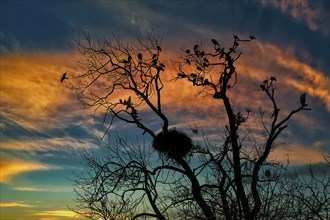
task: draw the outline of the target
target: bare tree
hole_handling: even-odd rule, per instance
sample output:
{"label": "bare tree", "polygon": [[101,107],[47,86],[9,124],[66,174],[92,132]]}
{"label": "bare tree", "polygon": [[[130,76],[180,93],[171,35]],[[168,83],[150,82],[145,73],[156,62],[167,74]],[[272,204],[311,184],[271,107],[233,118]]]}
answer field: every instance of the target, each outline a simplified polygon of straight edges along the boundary
{"label": "bare tree", "polygon": [[[232,46],[228,49],[221,46],[217,40],[212,39],[209,47],[204,48],[199,42],[186,52],[177,63],[179,72],[174,80],[187,80],[195,86],[202,88],[200,92],[210,95],[224,105],[228,123],[224,128],[222,145],[215,144],[206,140],[202,143],[196,143],[186,133],[169,127],[169,121],[162,108],[163,73],[166,67],[161,60],[161,39],[152,32],[147,42],[140,39],[135,43],[123,45],[118,37],[114,37],[114,41],[106,38],[103,44],[94,44],[88,35],[84,35],[84,41],[76,41],[84,58],[81,62],[86,72],[75,77],[80,86],[76,86],[78,97],[85,107],[103,113],[103,118],[109,130],[114,119],[135,125],[150,136],[152,144],[145,143],[130,143],[119,137],[115,145],[105,145],[106,156],[101,159],[85,152],[84,157],[86,170],[78,175],[75,181],[78,206],[72,210],[91,219],[135,219],[152,217],[159,219],[225,219],[229,220],[238,219],[288,219],[297,214],[303,215],[308,212],[310,216],[329,216],[329,196],[324,196],[328,193],[329,181],[319,181],[311,174],[312,182],[304,182],[298,178],[291,182],[286,173],[286,165],[267,159],[276,145],[275,141],[287,126],[287,122],[296,114],[304,110],[310,110],[305,100],[287,115],[280,114],[280,109],[275,99],[275,86],[277,81],[276,77],[270,77],[261,82],[259,90],[266,97],[273,108],[272,116],[268,119],[260,107],[261,122],[265,135],[264,142],[260,143],[254,138],[253,131],[243,129],[242,125],[249,122],[250,110],[243,113],[234,109],[227,93],[237,85],[238,73],[234,65],[242,54],[238,49],[240,43],[253,41],[255,37],[251,36],[247,39],[241,39],[235,35]],[[157,134],[141,115],[141,108],[146,108],[154,114],[161,124]],[[287,209],[286,203],[297,204],[300,200],[304,201],[304,208],[296,208]],[[123,91],[130,92],[127,98],[114,98]],[[310,197],[305,199],[303,189],[310,189]],[[314,182],[319,182],[323,192],[313,186]],[[297,194],[291,193],[292,188],[299,190]]]}

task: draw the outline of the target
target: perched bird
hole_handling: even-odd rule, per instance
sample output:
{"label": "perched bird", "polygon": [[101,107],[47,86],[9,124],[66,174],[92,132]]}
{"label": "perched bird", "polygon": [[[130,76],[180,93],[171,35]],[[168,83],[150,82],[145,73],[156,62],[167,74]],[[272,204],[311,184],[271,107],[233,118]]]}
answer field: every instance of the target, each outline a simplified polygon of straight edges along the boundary
{"label": "perched bird", "polygon": [[197,50],[198,48],[198,44],[195,44],[194,46],[194,50]]}
{"label": "perched bird", "polygon": [[257,38],[251,35],[249,35],[250,40],[253,40]]}
{"label": "perched bird", "polygon": [[60,80],[61,84],[65,79],[69,79],[66,77],[66,74],[68,73],[64,72]]}
{"label": "perched bird", "polygon": [[142,53],[138,53],[137,57],[138,57],[139,60],[142,60]]}
{"label": "perched bird", "polygon": [[277,81],[277,79],[276,78],[272,76],[271,78],[270,76],[270,80],[273,81]]}
{"label": "perched bird", "polygon": [[264,175],[268,178],[270,178],[271,174],[271,172],[268,168],[266,171],[265,169]]}
{"label": "perched bird", "polygon": [[234,34],[233,36],[235,40],[239,40],[239,37],[238,36]]}
{"label": "perched bird", "polygon": [[191,73],[190,76],[194,78],[198,77],[197,76],[197,74],[193,73]]}
{"label": "perched bird", "polygon": [[219,45],[218,41],[214,39],[211,39],[212,43],[215,45]]}
{"label": "perched bird", "polygon": [[183,78],[188,77],[183,73],[178,73],[178,77]]}
{"label": "perched bird", "polygon": [[195,123],[194,124],[194,128],[190,127],[192,131],[194,134],[198,134],[198,129]]}
{"label": "perched bird", "polygon": [[306,103],[306,94],[308,93],[303,93],[300,97],[300,101],[302,106],[304,106]]}
{"label": "perched bird", "polygon": [[188,55],[190,53],[190,49],[188,49],[185,51]]}
{"label": "perched bird", "polygon": [[162,50],[160,46],[158,46],[156,47],[158,51],[161,51]]}
{"label": "perched bird", "polygon": [[261,83],[260,87],[262,91],[265,91],[266,90],[266,86],[262,84]]}

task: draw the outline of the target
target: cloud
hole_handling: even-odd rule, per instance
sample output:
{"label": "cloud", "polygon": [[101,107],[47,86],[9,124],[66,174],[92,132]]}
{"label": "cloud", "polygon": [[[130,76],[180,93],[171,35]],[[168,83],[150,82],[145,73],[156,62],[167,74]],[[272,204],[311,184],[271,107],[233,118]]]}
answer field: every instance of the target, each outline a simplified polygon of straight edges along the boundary
{"label": "cloud", "polygon": [[53,138],[33,139],[13,140],[9,140],[1,141],[1,145],[2,149],[6,149],[18,151],[38,151],[36,150],[45,151],[55,150],[60,147],[68,149],[72,148],[75,149],[89,149],[94,147],[95,143],[91,142],[94,140],[90,140],[87,138],[81,137],[81,140],[69,137],[57,138],[59,137],[51,137]]}
{"label": "cloud", "polygon": [[280,9],[283,13],[287,13],[295,19],[299,20],[303,20],[307,24],[308,28],[314,31],[319,30],[323,31],[328,37],[329,33],[329,12],[325,9],[330,6],[324,1],[310,1],[306,0],[296,1],[288,1],[266,0],[260,0],[262,5],[269,6]]}
{"label": "cloud", "polygon": [[[315,164],[325,162],[324,157],[322,153],[320,144],[319,142],[315,142],[312,146],[305,146],[301,144],[293,143],[286,145],[282,145],[278,146],[270,156],[269,159],[279,161],[285,163],[288,161],[292,164],[298,165],[311,164]],[[328,144],[323,142],[322,146],[326,146]]]}
{"label": "cloud", "polygon": [[[83,148],[88,148],[92,145],[91,136],[87,137],[88,133],[94,130],[97,135],[102,136],[101,125],[96,130],[97,119],[102,120],[98,117],[87,117],[88,113],[93,110],[82,111],[76,99],[74,91],[70,90],[69,85],[71,78],[63,84],[59,83],[59,78],[63,72],[73,73],[82,72],[81,66],[75,62],[78,58],[78,54],[74,51],[61,53],[57,52],[51,53],[42,52],[8,54],[2,58],[3,66],[1,77],[1,97],[4,97],[1,104],[0,110],[5,119],[0,126],[2,131],[8,130],[12,126],[18,126],[25,129],[18,134],[26,133],[24,139],[22,136],[14,138],[7,134],[7,139],[1,141],[4,149],[20,150],[45,150],[71,146],[78,149]],[[323,72],[315,68],[307,62],[300,61],[292,48],[282,49],[274,45],[259,40],[241,46],[244,53],[237,62],[237,70],[239,74],[238,85],[228,94],[235,103],[235,109],[244,112],[246,107],[252,108],[253,112],[257,115],[259,106],[267,108],[264,97],[260,92],[254,91],[267,76],[277,76],[279,83],[277,92],[281,106],[287,106],[280,111],[283,115],[288,114],[289,110],[299,107],[299,96],[301,92],[307,91],[310,96],[318,98],[326,104],[329,112],[330,106],[327,98],[329,93],[327,85],[328,79]],[[196,95],[200,89],[183,80],[175,82],[168,82],[177,75],[177,66],[169,60],[176,60],[180,55],[177,47],[165,48],[161,56],[166,66],[166,70],[163,74],[165,87],[162,93],[163,109],[170,119],[171,126],[185,127],[187,129],[195,123],[211,135],[217,134],[227,121],[221,100],[215,100],[210,96]],[[303,124],[316,125],[318,118],[313,117],[300,117],[299,121]],[[148,113],[148,109],[142,105],[140,110],[146,112],[144,120],[148,120],[153,117]],[[114,95],[113,99],[126,98],[129,94],[125,92]],[[249,125],[255,129],[260,129],[257,124]],[[271,114],[272,107],[268,106],[269,114]],[[184,42],[176,42],[177,45]]]}
{"label": "cloud", "polygon": [[11,189],[18,191],[23,191],[40,192],[62,192],[60,193],[67,192],[72,192],[72,186],[68,186],[62,187],[54,186],[52,187],[14,187]]}
{"label": "cloud", "polygon": [[13,202],[0,202],[0,207],[19,207],[28,208],[35,207],[35,206],[27,204],[22,203],[20,202],[21,203]]}
{"label": "cloud", "polygon": [[[289,48],[283,49],[275,45],[274,45],[260,41],[258,42],[249,44],[240,60],[239,59],[237,70],[250,76],[248,77],[256,82],[261,82],[268,76],[276,76],[281,84],[283,88],[285,88],[286,92],[290,91],[294,92],[290,94],[297,94],[296,99],[298,103],[300,93],[307,92],[311,96],[319,98],[326,106],[328,111],[330,111],[330,103],[328,100],[330,93],[329,86],[329,78],[326,73],[314,67],[307,61],[302,61],[297,57],[296,52],[293,48]],[[253,54],[253,56],[249,56],[249,54]]]}
{"label": "cloud", "polygon": [[[24,127],[29,128],[40,129],[50,125],[59,124],[55,122],[66,120],[68,112],[74,113],[78,109],[78,105],[72,105],[72,96],[68,85],[64,83],[60,84],[59,79],[63,72],[71,72],[74,67],[76,60],[74,54],[65,53],[19,53],[5,54],[1,56],[1,98],[2,100],[0,108],[1,112],[10,112],[13,118],[16,118],[17,123],[24,123]],[[27,119],[27,123],[19,118]],[[70,106],[69,110],[66,106]]]}
{"label": "cloud", "polygon": [[1,172],[0,173],[0,183],[10,184],[12,178],[15,176],[25,172],[36,171],[56,169],[60,168],[56,166],[52,166],[31,161],[26,161],[18,159],[12,158],[3,158],[2,156],[2,159],[0,163]]}
{"label": "cloud", "polygon": [[49,211],[44,211],[35,213],[35,215],[44,216],[52,216],[56,217],[54,216],[61,217],[80,217],[79,215],[72,211],[66,210],[47,210]]}

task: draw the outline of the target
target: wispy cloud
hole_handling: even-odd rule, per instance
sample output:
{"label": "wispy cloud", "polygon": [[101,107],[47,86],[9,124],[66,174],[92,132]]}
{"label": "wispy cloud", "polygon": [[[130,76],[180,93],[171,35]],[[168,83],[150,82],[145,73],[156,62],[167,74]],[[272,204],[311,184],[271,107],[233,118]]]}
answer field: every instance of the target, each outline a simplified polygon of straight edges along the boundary
{"label": "wispy cloud", "polygon": [[83,136],[81,140],[69,137],[65,137],[61,138],[53,137],[54,138],[35,139],[15,140],[11,140],[3,141],[1,142],[2,148],[2,149],[6,149],[18,151],[30,151],[30,152],[38,150],[41,151],[55,150],[59,148],[59,147],[69,149],[89,149],[94,147],[95,145],[96,144],[91,141],[93,140],[88,140],[88,138],[85,139]]}
{"label": "wispy cloud", "polygon": [[22,173],[32,171],[57,169],[60,167],[47,165],[46,164],[42,164],[37,162],[20,160],[21,159],[10,158],[4,159],[2,158],[0,165],[1,170],[0,175],[0,183],[10,183],[10,182],[13,177]]}
{"label": "wispy cloud", "polygon": [[35,206],[27,204],[20,202],[0,202],[0,207],[23,207],[28,208],[35,207]]}
{"label": "wispy cloud", "polygon": [[[311,146],[305,146],[301,144],[292,143],[287,145],[283,145],[276,148],[273,154],[270,155],[269,159],[274,159],[272,160],[280,161],[285,163],[288,161],[292,164],[299,165],[320,163],[321,162],[325,162],[324,157],[321,150],[318,142],[317,142]],[[328,143],[323,143],[322,146],[326,145]]]}
{"label": "wispy cloud", "polygon": [[72,192],[72,187],[70,186],[59,187],[57,186],[53,186],[49,187],[14,187],[11,189],[18,191],[23,191],[40,192]]}
{"label": "wispy cloud", "polygon": [[35,213],[35,215],[44,216],[49,216],[66,217],[79,217],[79,215],[71,211],[67,210],[47,210],[49,211],[44,211]]}
{"label": "wispy cloud", "polygon": [[[0,108],[1,112],[10,112],[17,120],[15,121],[22,123],[24,127],[38,130],[46,126],[57,125],[64,121],[69,113],[71,117],[81,107],[78,105],[72,105],[72,100],[69,85],[60,83],[59,79],[62,73],[66,71],[70,73],[74,67],[76,60],[74,54],[64,53],[35,53],[31,54],[23,53],[7,54],[1,56],[1,94],[2,100]],[[21,118],[28,120],[19,120]],[[66,106],[70,106],[69,110]]]}
{"label": "wispy cloud", "polygon": [[295,19],[304,21],[310,29],[314,31],[319,30],[323,31],[327,35],[329,35],[329,11],[327,10],[326,1],[310,1],[306,0],[294,1],[288,1],[266,0],[259,1],[264,5],[269,6],[280,9],[283,13],[287,13]]}
{"label": "wispy cloud", "polygon": [[[282,84],[286,91],[292,91],[297,94],[297,102],[300,94],[303,92],[307,92],[312,96],[319,98],[326,106],[329,112],[330,110],[330,104],[328,98],[330,94],[329,82],[329,78],[326,73],[314,67],[307,61],[302,61],[296,56],[296,51],[292,48],[283,49],[275,45],[262,42],[248,45],[247,49],[239,62],[238,67],[239,71],[249,75],[250,79],[261,82],[268,76],[276,76]],[[253,56],[249,56],[249,54],[253,54]]]}

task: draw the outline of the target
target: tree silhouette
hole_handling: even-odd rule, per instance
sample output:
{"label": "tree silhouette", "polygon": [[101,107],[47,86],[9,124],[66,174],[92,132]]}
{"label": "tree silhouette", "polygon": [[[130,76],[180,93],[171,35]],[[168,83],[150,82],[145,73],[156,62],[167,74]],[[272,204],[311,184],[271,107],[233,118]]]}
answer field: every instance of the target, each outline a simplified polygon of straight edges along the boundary
{"label": "tree silhouette", "polygon": [[[330,184],[328,179],[318,180],[314,175],[310,175],[310,182],[304,182],[297,177],[289,179],[285,165],[267,158],[276,146],[275,141],[287,126],[287,122],[296,114],[304,110],[310,110],[305,102],[287,115],[280,114],[280,109],[275,99],[275,87],[277,79],[272,76],[261,82],[259,90],[273,107],[272,117],[266,119],[263,111],[260,107],[261,124],[265,132],[264,143],[258,143],[253,137],[253,132],[245,132],[241,127],[250,118],[250,109],[245,112],[235,112],[228,94],[237,84],[238,74],[235,67],[235,63],[243,53],[238,50],[240,44],[256,40],[252,35],[247,40],[234,35],[232,47],[225,49],[216,39],[212,39],[209,46],[204,49],[202,44],[198,43],[186,50],[180,61],[176,62],[179,72],[171,83],[180,80],[187,80],[201,89],[200,93],[208,94],[210,99],[220,100],[225,107],[228,124],[224,127],[223,142],[220,146],[205,140],[204,146],[195,142],[185,133],[169,126],[169,121],[162,109],[162,94],[165,66],[161,60],[161,39],[152,32],[146,42],[138,38],[136,42],[123,44],[117,36],[105,40],[103,44],[93,43],[87,34],[77,44],[84,58],[80,62],[86,71],[74,77],[80,86],[76,86],[78,97],[85,107],[103,113],[104,123],[108,123],[105,133],[110,129],[114,118],[134,125],[151,136],[151,141],[141,142],[130,142],[118,136],[116,144],[100,142],[105,151],[105,156],[100,158],[89,153],[82,154],[86,163],[83,172],[76,174],[75,185],[77,206],[74,211],[91,219],[138,219],[151,217],[159,219],[275,219],[279,216],[284,219],[289,219],[295,216],[303,215],[322,218],[329,215],[329,190]],[[155,130],[144,119],[141,113],[142,106],[152,112],[162,125]],[[127,95],[127,98],[116,98],[118,93]],[[292,206],[289,211],[285,206],[289,201]],[[193,133],[198,133],[196,124]],[[314,186],[321,186],[320,191]],[[309,194],[303,191],[309,189]]]}

